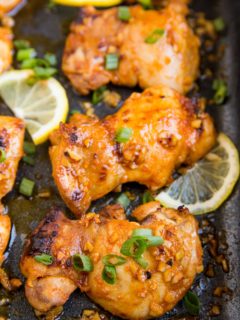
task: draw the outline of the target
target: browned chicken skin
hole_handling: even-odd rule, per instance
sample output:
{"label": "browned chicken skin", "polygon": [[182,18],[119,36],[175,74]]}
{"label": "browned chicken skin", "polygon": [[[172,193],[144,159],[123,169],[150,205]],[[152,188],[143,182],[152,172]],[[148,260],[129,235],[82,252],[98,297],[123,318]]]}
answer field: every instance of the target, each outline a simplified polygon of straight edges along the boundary
{"label": "browned chicken skin", "polygon": [[[53,210],[43,221],[28,239],[25,248],[20,264],[22,273],[27,277],[25,290],[28,301],[37,311],[46,312],[50,309],[64,304],[74,290],[78,287],[103,308],[118,316],[128,319],[147,319],[160,316],[172,308],[185,294],[190,287],[197,273],[202,271],[202,251],[197,232],[198,228],[194,217],[189,214],[187,209],[183,209],[179,212],[172,209],[162,208],[158,202],[151,202],[137,208],[133,214],[142,223],[132,222],[124,219],[124,212],[119,205],[107,207],[99,215],[92,213],[87,214],[82,220],[76,221],[69,220],[57,209]],[[112,254],[120,255],[120,249],[122,245],[131,235],[133,230],[140,228],[152,229],[153,235],[160,236],[164,239],[164,244],[149,248],[144,252],[143,257],[149,264],[145,270],[130,257],[126,257],[126,264],[116,267],[117,277],[115,284],[111,285],[105,282],[102,277],[103,263],[102,258],[107,255]],[[78,253],[88,255],[93,263],[94,269],[90,273],[76,271],[73,266],[71,257]],[[47,266],[36,261],[34,257],[43,253],[50,255],[53,259],[53,264]],[[122,220],[116,220],[111,216],[115,210],[118,216],[122,214]]]}
{"label": "browned chicken skin", "polygon": [[[119,85],[133,87],[138,84],[142,89],[163,84],[184,93],[190,89],[198,73],[199,59],[199,40],[193,33],[186,20],[187,9],[186,1],[171,0],[164,10],[145,10],[139,5],[129,7],[131,14],[131,19],[127,22],[121,21],[118,17],[118,9],[97,10],[92,7],[82,9],[79,22],[72,23],[71,32],[67,39],[63,59],[62,67],[64,72],[78,91],[83,94],[87,94],[90,90],[94,90],[110,82]],[[105,56],[114,53],[119,54],[119,67],[115,70],[105,70]],[[146,39],[157,30],[164,30],[164,35],[160,36],[155,43],[146,43]]]}
{"label": "browned chicken skin", "polygon": [[[0,162],[0,200],[9,192],[12,190],[16,175],[18,164],[22,156],[23,152],[24,129],[24,125],[22,120],[16,118],[4,116],[0,116],[0,148],[5,154],[6,159],[2,162]],[[9,217],[6,215],[4,215],[4,209],[0,201],[0,264],[0,266],[3,259],[3,254],[7,246],[10,234],[11,225]]]}
{"label": "browned chicken skin", "polygon": [[[133,93],[116,114],[109,116],[102,120],[78,114],[73,116],[69,124],[62,124],[59,129],[50,136],[53,146],[50,150],[54,178],[62,197],[71,210],[79,217],[87,210],[92,200],[99,198],[113,190],[123,183],[135,181],[145,185],[152,190],[156,190],[169,183],[174,170],[182,164],[192,164],[207,153],[215,143],[216,135],[212,120],[208,114],[200,111],[195,103],[167,87],[162,87],[148,89],[141,93]],[[123,128],[132,128],[132,134],[126,143],[116,143],[116,133]]]}
{"label": "browned chicken skin", "polygon": [[10,68],[12,61],[12,33],[10,29],[6,27],[1,27],[1,16],[0,18],[0,74],[4,71]]}

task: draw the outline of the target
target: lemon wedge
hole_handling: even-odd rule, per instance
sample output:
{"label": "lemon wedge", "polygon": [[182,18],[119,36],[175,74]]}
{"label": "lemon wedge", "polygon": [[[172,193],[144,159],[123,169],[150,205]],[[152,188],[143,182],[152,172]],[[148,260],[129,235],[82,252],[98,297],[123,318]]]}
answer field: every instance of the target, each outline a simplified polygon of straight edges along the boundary
{"label": "lemon wedge", "polygon": [[238,151],[230,139],[225,134],[220,133],[217,140],[217,144],[203,159],[198,162],[182,176],[175,180],[169,187],[164,189],[158,194],[156,198],[164,206],[177,209],[180,206],[186,206],[192,214],[198,215],[214,211],[229,197],[239,177],[239,155]]}
{"label": "lemon wedge", "polygon": [[36,145],[45,142],[52,131],[58,127],[60,122],[65,122],[66,120],[69,108],[67,96],[65,90],[62,86],[56,79],[52,78],[45,80],[38,81],[33,85],[28,85],[28,79],[33,75],[33,71],[29,70],[15,70],[4,73],[0,77],[0,95],[8,107],[11,109],[15,116],[24,120],[27,128],[32,137],[33,140]]}
{"label": "lemon wedge", "polygon": [[107,7],[117,5],[121,3],[123,1],[119,0],[53,0],[54,3],[69,6],[83,6],[90,5],[100,7]]}

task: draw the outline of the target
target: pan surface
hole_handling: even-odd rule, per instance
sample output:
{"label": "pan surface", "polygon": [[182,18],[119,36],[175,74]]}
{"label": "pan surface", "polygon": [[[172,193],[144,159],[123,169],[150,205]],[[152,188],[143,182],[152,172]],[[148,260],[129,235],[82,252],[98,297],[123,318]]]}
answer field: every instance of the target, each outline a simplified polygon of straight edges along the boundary
{"label": "pan surface", "polygon": [[[240,320],[240,187],[239,182],[233,193],[226,203],[214,213],[198,218],[200,222],[202,239],[205,239],[207,234],[213,235],[214,239],[218,244],[217,249],[217,255],[222,255],[229,264],[229,269],[224,272],[222,267],[213,256],[209,243],[204,245],[204,260],[205,270],[213,270],[214,277],[207,276],[202,273],[196,280],[192,288],[199,297],[201,304],[201,311],[198,319],[211,319],[212,306],[219,306],[221,313],[214,318],[225,320]],[[35,228],[51,206],[57,205],[62,208],[72,217],[60,197],[51,176],[51,167],[48,155],[48,142],[37,148],[36,163],[34,167],[21,163],[18,171],[18,175],[14,190],[6,197],[5,202],[13,224],[12,235],[7,257],[4,267],[11,277],[18,277],[24,280],[19,271],[19,260],[24,240],[29,232]],[[240,113],[239,109],[240,91],[239,73],[240,69],[240,0],[193,0],[192,6],[195,11],[203,11],[210,20],[220,16],[226,21],[227,29],[224,37],[220,40],[226,43],[225,57],[219,64],[219,69],[223,70],[228,80],[229,95],[230,97],[224,106],[210,106],[208,110],[214,118],[218,130],[226,133],[240,150]],[[56,53],[60,64],[63,47],[70,23],[77,15],[78,9],[57,6],[50,10],[48,6],[49,1],[44,0],[31,0],[16,16],[14,33],[16,38],[30,40],[31,44],[40,54],[51,52]],[[0,307],[0,315],[12,320],[36,320],[35,314],[25,298],[23,288],[15,292],[7,293],[0,288],[0,302],[3,297],[9,299],[9,304]],[[64,307],[64,312],[57,318],[63,320],[80,319],[83,309],[97,309],[109,319],[118,319],[101,310],[84,295],[76,291]],[[67,90],[71,108],[83,111],[82,102],[89,101],[89,97],[82,98],[74,91],[69,83],[60,72],[59,78]],[[31,199],[27,199],[19,195],[18,190],[19,182],[23,176],[36,181],[36,195]],[[190,319],[181,301],[176,308],[160,319]],[[132,206],[139,204],[144,188],[135,184],[129,184],[123,187],[135,195]],[[113,193],[101,199],[93,204],[92,210],[98,211],[100,207],[114,201],[116,195]],[[116,109],[100,104],[95,108],[95,112],[99,117],[103,117],[107,114],[114,113]],[[228,293],[220,297],[213,296],[213,292],[218,287],[228,288]],[[120,88],[113,88],[121,94],[123,100],[131,94],[132,90]],[[46,189],[51,191],[51,197],[43,199],[37,196],[38,192]],[[6,106],[0,101],[0,114],[11,114]],[[203,96],[209,82],[200,82]]]}

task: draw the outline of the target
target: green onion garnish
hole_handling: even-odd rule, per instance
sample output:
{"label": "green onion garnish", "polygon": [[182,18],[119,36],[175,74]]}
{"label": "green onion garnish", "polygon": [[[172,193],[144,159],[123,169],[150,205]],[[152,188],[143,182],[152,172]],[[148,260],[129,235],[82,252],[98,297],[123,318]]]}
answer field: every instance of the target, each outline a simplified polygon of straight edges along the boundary
{"label": "green onion garnish", "polygon": [[26,49],[22,49],[18,50],[17,55],[17,61],[21,62],[22,61],[33,58],[36,56],[36,51],[32,48],[28,48]]}
{"label": "green onion garnish", "polygon": [[38,66],[41,67],[46,67],[46,68],[50,66],[48,62],[49,61],[43,60],[45,59],[36,58],[32,58],[30,59],[24,60],[21,64],[21,68],[24,69],[33,69],[33,68]]}
{"label": "green onion garnish", "polygon": [[128,197],[125,193],[123,193],[116,199],[116,203],[120,204],[125,210],[129,205],[130,203],[130,201]]}
{"label": "green onion garnish", "polygon": [[150,202],[155,200],[150,191],[148,190],[144,192],[142,199],[143,204]]}
{"label": "green onion garnish", "polygon": [[90,258],[86,255],[82,254],[76,254],[72,256],[72,260],[74,268],[78,271],[82,271],[89,272],[93,271],[93,265]]}
{"label": "green onion garnish", "polygon": [[149,9],[153,8],[153,5],[151,0],[138,0],[138,1],[142,6],[144,9]]}
{"label": "green onion garnish", "polygon": [[32,166],[34,166],[35,162],[35,159],[33,157],[29,156],[24,156],[22,159],[24,162]]}
{"label": "green onion garnish", "polygon": [[144,237],[152,236],[152,231],[151,229],[143,228],[138,228],[140,229],[135,229],[132,233],[132,237],[137,236],[146,236]]}
{"label": "green onion garnish", "polygon": [[155,43],[164,35],[165,31],[164,29],[156,29],[145,39],[145,43],[149,44],[153,44]]}
{"label": "green onion garnish", "polygon": [[148,236],[147,238],[146,236],[147,245],[148,247],[153,246],[158,246],[163,244],[164,240],[159,236]]}
{"label": "green onion garnish", "polygon": [[57,60],[56,55],[55,55],[51,53],[46,53],[44,56],[45,61],[46,61],[48,62],[50,66],[56,66],[57,64]]}
{"label": "green onion garnish", "polygon": [[133,130],[134,129],[130,128],[124,127],[126,128],[121,128],[117,131],[115,140],[120,143],[124,143],[128,141],[132,135],[133,134]]}
{"label": "green onion garnish", "polygon": [[147,242],[145,238],[137,237],[131,237],[131,238],[125,241],[122,246],[120,251],[123,255],[131,257],[139,257],[143,254],[147,247]]}
{"label": "green onion garnish", "polygon": [[19,191],[21,194],[29,197],[32,196],[33,191],[35,183],[35,182],[26,178],[23,178],[21,181],[19,188]]}
{"label": "green onion garnish", "polygon": [[102,279],[109,284],[113,285],[116,281],[117,276],[116,271],[116,270],[115,266],[111,266],[105,265],[103,270],[102,273]]}
{"label": "green onion garnish", "polygon": [[102,260],[104,265],[109,266],[118,266],[126,263],[127,261],[124,257],[113,254],[109,254],[109,255],[104,256]]}
{"label": "green onion garnish", "polygon": [[198,298],[196,294],[190,291],[184,296],[183,301],[185,307],[190,314],[196,316],[199,314],[200,308],[200,303]]}
{"label": "green onion garnish", "polygon": [[53,257],[50,255],[43,253],[40,255],[36,255],[34,258],[36,261],[45,265],[51,265],[53,262]]}
{"label": "green onion garnish", "polygon": [[129,21],[131,17],[131,13],[130,12],[129,7],[125,6],[120,6],[118,9],[118,18],[123,21]]}
{"label": "green onion garnish", "polygon": [[26,40],[15,40],[14,43],[15,48],[19,50],[22,49],[26,49],[30,47],[30,43]]}
{"label": "green onion garnish", "polygon": [[2,148],[0,148],[0,163],[3,163],[6,159],[6,153],[4,149]]}
{"label": "green onion garnish", "polygon": [[112,54],[107,54],[105,58],[105,69],[108,70],[114,70],[118,69],[119,62],[119,58],[118,54],[110,53]]}
{"label": "green onion garnish", "polygon": [[213,83],[213,89],[215,92],[215,94],[213,98],[214,102],[219,105],[223,103],[225,99],[228,94],[227,86],[226,82],[222,79],[215,79]]}
{"label": "green onion garnish", "polygon": [[141,256],[139,257],[135,257],[134,260],[144,269],[146,269],[148,266],[148,262]]}
{"label": "green onion garnish", "polygon": [[99,88],[93,92],[92,97],[92,103],[95,105],[102,101],[104,96],[104,92],[105,92],[107,88],[106,86],[103,86]]}
{"label": "green onion garnish", "polygon": [[214,21],[213,19],[213,24],[216,31],[219,32],[223,31],[225,28],[225,24],[224,20],[220,17],[216,19]]}
{"label": "green onion garnish", "polygon": [[35,76],[39,79],[47,79],[56,74],[57,73],[57,69],[49,67],[50,68],[38,67],[38,66],[34,68]]}
{"label": "green onion garnish", "polygon": [[24,147],[23,145],[24,149],[24,152],[29,155],[35,154],[36,152],[36,147],[34,143],[30,142],[24,141]]}

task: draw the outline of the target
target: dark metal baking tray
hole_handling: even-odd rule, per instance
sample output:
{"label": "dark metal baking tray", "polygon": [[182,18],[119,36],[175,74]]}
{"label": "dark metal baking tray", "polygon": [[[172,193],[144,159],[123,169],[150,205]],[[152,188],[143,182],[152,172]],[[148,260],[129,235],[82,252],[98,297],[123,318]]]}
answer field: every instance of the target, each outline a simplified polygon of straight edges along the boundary
{"label": "dark metal baking tray", "polygon": [[[209,313],[213,304],[221,307],[221,314],[215,319],[230,320],[240,320],[240,314],[240,189],[238,183],[233,193],[226,203],[214,213],[199,218],[200,226],[205,225],[201,231],[204,237],[207,233],[213,234],[218,241],[219,254],[224,254],[229,262],[229,272],[223,272],[221,266],[215,262],[209,253],[209,245],[204,245],[204,266],[213,265],[216,275],[212,278],[207,277],[203,274],[198,277],[193,286],[193,290],[199,295],[201,303],[201,311],[198,318],[203,320],[211,318]],[[34,229],[52,205],[59,205],[71,216],[72,216],[60,198],[51,176],[51,167],[48,155],[48,143],[37,148],[36,164],[33,168],[21,162],[14,190],[4,199],[13,223],[12,235],[7,256],[4,266],[11,277],[19,277],[23,280],[19,270],[19,260],[24,239],[29,232]],[[225,71],[228,79],[229,99],[223,106],[212,106],[207,109],[214,117],[218,130],[224,131],[240,149],[240,113],[239,109],[240,93],[240,4],[240,0],[193,0],[192,6],[194,10],[204,12],[208,18],[223,17],[228,28],[220,41],[226,43],[225,55],[218,68]],[[15,37],[21,39],[29,39],[33,47],[37,49],[39,53],[50,52],[56,53],[60,62],[65,39],[70,22],[77,16],[78,8],[55,7],[52,11],[47,8],[48,1],[39,0],[31,0],[15,17],[16,24],[14,29]],[[25,320],[36,319],[33,311],[25,299],[23,288],[10,294],[0,290],[0,299],[7,296],[10,302],[8,306],[0,307],[0,316],[6,316],[12,320]],[[101,310],[95,305],[83,294],[76,290],[64,307],[64,313],[58,318],[64,320],[79,319],[84,308]],[[36,180],[37,190],[50,189],[52,196],[48,199],[43,199],[35,196],[31,199],[26,199],[17,193],[19,182],[23,176]],[[90,99],[80,97],[72,88],[61,72],[59,78],[67,90],[70,102],[71,108],[82,110],[81,103]],[[181,301],[176,308],[160,319],[193,319],[186,313]],[[124,186],[124,190],[130,190],[137,195],[133,205],[140,203],[140,198],[144,188],[135,184]],[[100,206],[114,201],[115,195],[113,193],[94,203],[92,210],[98,210]],[[99,105],[94,110],[100,118],[117,110],[103,105]],[[231,293],[222,297],[213,297],[213,291],[218,286],[231,288]],[[133,91],[128,89],[114,88],[122,94],[123,100]],[[0,114],[11,114],[5,105],[0,101]],[[199,82],[203,95],[210,84],[206,81]],[[106,315],[110,319],[117,319],[110,315]],[[108,314],[102,310],[103,314]]]}

